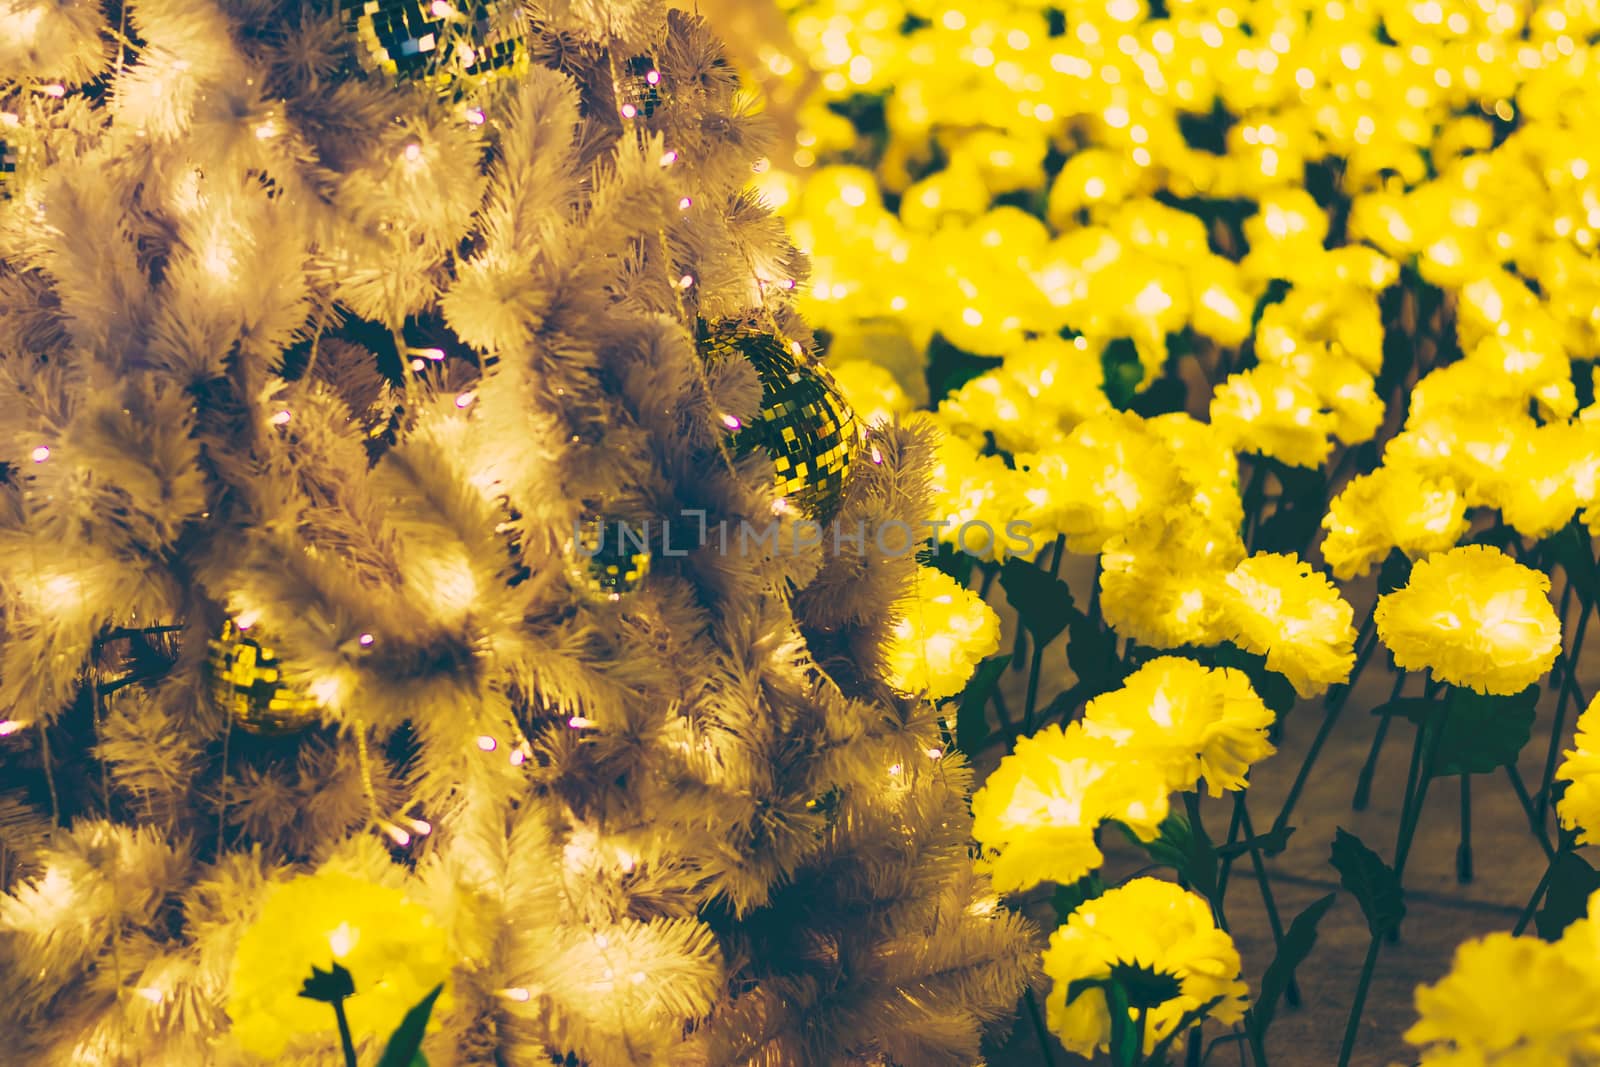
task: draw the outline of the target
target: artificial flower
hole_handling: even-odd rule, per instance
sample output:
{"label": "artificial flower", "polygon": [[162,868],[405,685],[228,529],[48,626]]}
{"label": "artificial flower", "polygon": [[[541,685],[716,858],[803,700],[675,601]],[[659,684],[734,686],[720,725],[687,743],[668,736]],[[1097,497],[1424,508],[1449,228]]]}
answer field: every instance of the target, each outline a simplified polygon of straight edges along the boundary
{"label": "artificial flower", "polygon": [[1555,1065],[1592,1063],[1600,1059],[1600,988],[1592,956],[1583,960],[1563,945],[1497,932],[1458,946],[1450,973],[1433,985],[1418,986],[1415,995],[1418,1020],[1404,1035],[1407,1042],[1422,1047],[1421,1067],[1551,1067]]}
{"label": "artificial flower", "polygon": [[1247,651],[1265,656],[1267,669],[1283,674],[1302,698],[1310,698],[1347,679],[1354,662],[1353,610],[1329,580],[1292,554],[1259,553],[1240,562],[1224,579],[1229,591],[1224,610],[1226,627],[1233,642]]}
{"label": "artificial flower", "polygon": [[1374,613],[1378,634],[1400,667],[1407,670],[1431,669],[1438,679],[1485,694],[1509,695],[1521,691],[1548,671],[1561,651],[1561,626],[1549,598],[1550,580],[1544,573],[1520,564],[1493,545],[1468,545],[1432,555],[1416,563],[1406,586],[1380,597]]}
{"label": "artificial flower", "polygon": [[448,982],[452,968],[447,935],[426,909],[408,899],[401,890],[330,871],[300,876],[270,887],[255,919],[239,940],[232,967],[228,1008],[233,1034],[244,1049],[269,1059],[278,1057],[299,1035],[313,1035],[329,1043],[337,1041],[334,1013],[329,1005],[298,995],[315,967],[327,971],[337,962],[350,972],[356,992],[343,1003],[355,1039],[387,1038],[411,1009],[438,984],[447,984],[432,1017],[435,1022],[450,1005]]}
{"label": "artificial flower", "polygon": [[1045,881],[1071,884],[1105,862],[1094,835],[1101,822],[1112,819],[1151,839],[1168,812],[1168,790],[1163,769],[1128,757],[1108,738],[1089,737],[1076,721],[1065,728],[1052,724],[1030,737],[1021,738],[973,797],[974,836],[984,850],[978,866],[990,874],[999,892],[1023,890]]}
{"label": "artificial flower", "polygon": [[919,567],[912,593],[898,606],[885,656],[888,683],[903,694],[923,696],[936,702],[962,691],[979,662],[999,650],[1000,620],[984,600],[935,567]]}
{"label": "artificial flower", "polygon": [[1083,715],[1084,732],[1091,737],[1107,737],[1135,756],[1167,769],[1170,789],[1188,791],[1203,777],[1212,796],[1245,788],[1250,766],[1276,751],[1267,739],[1267,729],[1275,719],[1243,673],[1232,669],[1211,669],[1184,657],[1164,656],[1150,660],[1126,678],[1120,688],[1089,700]]}
{"label": "artificial flower", "polygon": [[1210,421],[1239,451],[1260,453],[1292,466],[1319,467],[1331,451],[1335,423],[1312,384],[1274,363],[1262,363],[1253,368],[1233,374],[1215,387],[1210,406]]}
{"label": "artificial flower", "polygon": [[1405,463],[1386,463],[1371,473],[1356,476],[1333,498],[1321,525],[1327,532],[1322,545],[1323,556],[1335,576],[1345,580],[1364,576],[1396,547],[1412,559],[1454,547],[1470,528],[1466,500],[1448,477],[1429,478]]}
{"label": "artificial flower", "polygon": [[1568,784],[1556,806],[1562,827],[1578,831],[1577,844],[1582,845],[1600,842],[1600,696],[1597,696],[1579,718],[1576,725],[1575,748],[1566,751],[1555,777]]}
{"label": "artificial flower", "polygon": [[1185,1014],[1220,998],[1208,1015],[1227,1026],[1244,1016],[1249,991],[1240,978],[1240,957],[1229,935],[1216,927],[1208,902],[1171,882],[1140,876],[1080,905],[1052,935],[1043,955],[1043,967],[1053,984],[1046,1003],[1048,1025],[1069,1050],[1087,1058],[1109,1048],[1111,1019],[1103,989],[1087,988],[1068,1004],[1067,991],[1073,982],[1108,978],[1118,964],[1177,979],[1179,995],[1148,1009],[1143,1054],[1148,1055],[1178,1024]]}

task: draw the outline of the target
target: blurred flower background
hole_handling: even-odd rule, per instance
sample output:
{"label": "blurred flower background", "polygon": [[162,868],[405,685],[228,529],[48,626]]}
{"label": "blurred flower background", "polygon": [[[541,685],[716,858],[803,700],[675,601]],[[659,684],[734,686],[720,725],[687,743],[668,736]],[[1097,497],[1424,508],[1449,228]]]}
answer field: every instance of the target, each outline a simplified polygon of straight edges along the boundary
{"label": "blurred flower background", "polygon": [[[1425,1063],[1597,1062],[1600,1021],[1567,992],[1600,981],[1600,956],[1579,951],[1599,877],[1580,851],[1600,823],[1594,735],[1577,663],[1599,586],[1592,540],[1600,525],[1600,420],[1590,370],[1600,350],[1600,4],[1587,0],[780,0],[788,24],[746,47],[791,140],[752,180],[812,260],[800,302],[864,423],[919,419],[938,428],[932,565],[952,581],[923,581],[927,606],[903,613],[901,688],[943,703],[956,744],[1002,757],[973,802],[983,859],[1002,892],[1056,882],[1055,920],[1034,1022],[1080,1054],[1106,1049],[1119,1064],[1202,1056],[1201,1020],[1263,1061],[1263,1035],[1332,898],[1312,904],[1293,923],[1276,913],[1268,865],[1363,670],[1390,671],[1355,802],[1364,809],[1390,725],[1412,723],[1412,750],[1388,859],[1340,829],[1329,860],[1361,908],[1371,943],[1351,994],[1327,1007],[1341,1065],[1354,1057],[1373,971],[1405,912],[1404,872],[1432,780],[1459,779],[1458,879],[1472,880],[1471,778],[1502,771],[1510,785],[1480,799],[1519,813],[1549,863],[1523,872],[1531,896],[1514,932],[1462,945],[1452,972],[1417,990],[1408,1040]],[[1254,1009],[1248,1013],[1226,920],[1227,871],[1235,859],[1252,865],[1276,950],[1266,974],[1245,975]],[[1275,817],[1250,817],[1249,772],[1281,740],[1285,716],[1304,703],[1313,735]],[[1102,881],[1103,848],[1115,827],[1178,881]],[[1232,797],[1226,840],[1213,843],[1202,825],[1200,795]],[[1552,993],[1500,1000],[1496,987],[1514,972]],[[1003,653],[979,596],[1017,618]],[[1034,549],[990,535],[1026,522]],[[1524,748],[1541,780],[1522,780]]]}

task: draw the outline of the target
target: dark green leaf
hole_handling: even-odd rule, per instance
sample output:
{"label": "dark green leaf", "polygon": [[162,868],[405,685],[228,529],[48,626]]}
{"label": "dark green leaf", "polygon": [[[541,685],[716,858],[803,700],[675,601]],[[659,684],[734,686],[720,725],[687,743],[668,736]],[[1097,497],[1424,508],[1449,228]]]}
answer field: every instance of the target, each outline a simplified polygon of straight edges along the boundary
{"label": "dark green leaf", "polygon": [[1081,681],[1057,693],[1038,715],[1041,722],[1049,722],[1054,719],[1065,719],[1070,712],[1087,698],[1088,688]]}
{"label": "dark green leaf", "polygon": [[1341,885],[1357,899],[1373,937],[1384,936],[1397,927],[1405,914],[1402,886],[1393,870],[1374,852],[1363,844],[1360,839],[1338,827],[1332,847],[1330,863],[1340,872]]}
{"label": "dark green leaf", "polygon": [[1267,288],[1252,311],[1251,327],[1253,332],[1268,306],[1285,300],[1291,288],[1290,282],[1275,278],[1268,282]]}
{"label": "dark green leaf", "polygon": [[1393,549],[1380,567],[1377,583],[1377,591],[1380,596],[1404,587],[1408,583],[1413,564],[1411,559],[1403,552],[1398,549]]}
{"label": "dark green leaf", "polygon": [[1104,989],[1111,983],[1108,977],[1076,979],[1068,985],[1065,1000],[1066,1005],[1070,1005],[1081,995],[1091,989]]}
{"label": "dark green leaf", "polygon": [[956,718],[956,747],[970,758],[977,755],[988,735],[986,708],[995,687],[1012,657],[1008,653],[990,657],[980,662],[961,695]]}
{"label": "dark green leaf", "polygon": [[941,541],[931,556],[931,565],[953,579],[964,588],[970,584],[971,575],[976,561],[975,557],[966,552],[960,550],[948,542]]}
{"label": "dark green leaf", "polygon": [[1218,883],[1218,855],[1203,826],[1193,825],[1182,814],[1172,813],[1160,824],[1158,837],[1149,842],[1139,842],[1154,863],[1174,869],[1199,893],[1209,901],[1215,901]]}
{"label": "dark green leaf", "polygon": [[1540,938],[1550,941],[1557,940],[1571,923],[1587,914],[1589,896],[1600,889],[1600,874],[1581,857],[1571,852],[1559,852],[1552,862],[1552,871],[1542,906],[1533,919]]}
{"label": "dark green leaf", "polygon": [[1066,652],[1068,663],[1082,686],[1084,698],[1089,698],[1119,687],[1125,675],[1123,666],[1117,654],[1117,640],[1115,634],[1100,629],[1091,618],[1078,614],[1068,623],[1068,642]]}
{"label": "dark green leaf", "polygon": [[1330,893],[1312,903],[1294,919],[1284,935],[1276,955],[1263,974],[1259,994],[1253,1007],[1253,1021],[1259,1035],[1265,1033],[1274,1015],[1278,1001],[1293,979],[1296,968],[1308,957],[1316,941],[1318,924],[1337,898],[1337,894]]}
{"label": "dark green leaf", "polygon": [[1381,706],[1375,712],[1400,715],[1421,726],[1431,722],[1442,731],[1432,768],[1434,777],[1471,773],[1484,774],[1513,763],[1530,738],[1539,694],[1538,685],[1508,696],[1485,695],[1454,687],[1445,703],[1417,698],[1403,698]]}
{"label": "dark green leaf", "polygon": [[1589,532],[1575,520],[1557,533],[1549,542],[1556,558],[1585,602],[1593,603],[1600,588],[1600,581]]}
{"label": "dark green leaf", "polygon": [[1076,613],[1070,589],[1067,583],[1046,573],[1025,560],[1013,558],[1007,560],[1001,571],[999,580],[1009,602],[1030,634],[1040,646],[1045,646],[1065,629]]}
{"label": "dark green leaf", "polygon": [[1112,405],[1119,410],[1126,410],[1132,401],[1144,376],[1143,363],[1133,342],[1125,338],[1108,342],[1101,355],[1104,383],[1104,390]]}
{"label": "dark green leaf", "polygon": [[1241,670],[1249,677],[1254,688],[1263,701],[1280,719],[1293,709],[1298,697],[1291,683],[1282,675],[1265,667],[1265,657],[1245,651],[1231,644],[1225,644],[1217,647],[1212,656],[1214,666]]}
{"label": "dark green leaf", "polygon": [[1074,883],[1063,885],[1058,885],[1053,897],[1053,904],[1057,917],[1058,924],[1064,924],[1073,912],[1089,900],[1095,899],[1103,895],[1105,886],[1098,872],[1091,872]]}
{"label": "dark green leaf", "polygon": [[1249,853],[1252,847],[1259,847],[1264,856],[1276,856],[1286,849],[1289,838],[1295,831],[1295,826],[1282,826],[1275,828],[1264,834],[1230,844],[1225,844],[1217,849],[1218,857],[1224,859],[1235,859]]}
{"label": "dark green leaf", "polygon": [[377,1067],[413,1067],[421,1056],[420,1049],[433,1007],[444,987],[441,983],[407,1012],[401,1023],[390,1038]]}
{"label": "dark green leaf", "polygon": [[998,358],[977,356],[958,348],[936,332],[928,345],[925,375],[929,390],[930,404],[935,405],[969,381],[1000,365],[1002,361]]}

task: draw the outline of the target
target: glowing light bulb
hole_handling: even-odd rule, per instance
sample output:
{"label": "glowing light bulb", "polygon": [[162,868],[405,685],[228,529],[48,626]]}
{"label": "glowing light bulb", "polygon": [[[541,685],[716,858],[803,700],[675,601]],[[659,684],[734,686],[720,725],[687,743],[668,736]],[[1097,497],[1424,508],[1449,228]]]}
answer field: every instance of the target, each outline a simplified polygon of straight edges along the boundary
{"label": "glowing light bulb", "polygon": [[475,400],[475,394],[470,391],[459,394],[455,399],[455,406],[459,409],[464,409],[470,406]]}
{"label": "glowing light bulb", "polygon": [[351,927],[346,921],[329,933],[328,938],[330,947],[335,957],[343,957],[348,955],[359,939],[359,932]]}
{"label": "glowing light bulb", "polygon": [[27,723],[21,720],[11,719],[0,720],[0,737],[9,736],[19,732],[27,726]]}
{"label": "glowing light bulb", "polygon": [[282,426],[290,422],[292,418],[292,413],[286,409],[278,412],[271,417],[270,421],[273,425]]}
{"label": "glowing light bulb", "polygon": [[468,123],[475,126],[483,125],[486,121],[486,115],[482,109],[474,107],[467,109],[465,116]]}
{"label": "glowing light bulb", "polygon": [[569,718],[568,723],[569,728],[576,729],[585,729],[592,728],[596,725],[595,721],[585,717],[576,715]]}
{"label": "glowing light bulb", "polygon": [[66,94],[65,86],[60,84],[50,84],[43,87],[43,92],[50,97],[58,99],[63,98]]}
{"label": "glowing light bulb", "polygon": [[695,281],[693,276],[689,274],[685,274],[678,280],[678,288],[686,290],[694,285]]}
{"label": "glowing light bulb", "polygon": [[250,629],[259,618],[259,612],[251,611],[247,611],[239,614],[234,621],[236,628],[242,632]]}
{"label": "glowing light bulb", "polygon": [[412,370],[419,372],[425,367],[425,361],[419,358],[414,358],[410,365]]}
{"label": "glowing light bulb", "polygon": [[620,110],[623,117],[629,119],[633,119],[637,114],[637,108],[631,103],[623,104]]}
{"label": "glowing light bulb", "polygon": [[722,415],[721,420],[726,428],[730,430],[738,430],[742,428],[742,423],[740,419],[730,414]]}
{"label": "glowing light bulb", "polygon": [[686,195],[685,197],[681,198],[678,204],[680,210],[687,210],[692,204],[692,199]]}
{"label": "glowing light bulb", "polygon": [[358,638],[358,643],[364,647],[369,647],[374,643],[375,637],[370,633],[362,633]]}
{"label": "glowing light bulb", "polygon": [[136,990],[139,996],[154,1004],[159,1004],[163,999],[163,994],[159,989],[146,986]]}
{"label": "glowing light bulb", "polygon": [[419,353],[423,358],[434,361],[442,361],[446,358],[446,354],[442,348],[430,348],[420,349]]}
{"label": "glowing light bulb", "polygon": [[407,818],[406,823],[417,836],[426,836],[431,834],[433,828],[430,822],[420,819],[415,819]]}
{"label": "glowing light bulb", "polygon": [[497,741],[493,736],[487,735],[479,735],[476,740],[477,746],[481,751],[488,752],[493,752],[497,747]]}
{"label": "glowing light bulb", "polygon": [[521,1003],[528,1002],[531,998],[531,993],[528,989],[521,987],[511,987],[501,990],[501,995],[510,1000]]}
{"label": "glowing light bulb", "polygon": [[453,14],[453,10],[447,0],[433,0],[430,8],[433,14],[441,18],[446,18]]}
{"label": "glowing light bulb", "polygon": [[677,152],[673,150],[669,150],[662,155],[659,162],[662,167],[666,167],[676,162],[679,157]]}
{"label": "glowing light bulb", "polygon": [[652,69],[646,73],[645,78],[646,82],[651,86],[655,86],[659,84],[662,76],[658,70]]}
{"label": "glowing light bulb", "polygon": [[37,463],[41,463],[47,460],[51,454],[50,449],[46,446],[41,445],[36,447],[31,451],[30,456],[33,462]]}
{"label": "glowing light bulb", "polygon": [[422,150],[419,144],[411,143],[405,147],[402,154],[404,158],[407,162],[416,163],[421,159],[422,154]]}

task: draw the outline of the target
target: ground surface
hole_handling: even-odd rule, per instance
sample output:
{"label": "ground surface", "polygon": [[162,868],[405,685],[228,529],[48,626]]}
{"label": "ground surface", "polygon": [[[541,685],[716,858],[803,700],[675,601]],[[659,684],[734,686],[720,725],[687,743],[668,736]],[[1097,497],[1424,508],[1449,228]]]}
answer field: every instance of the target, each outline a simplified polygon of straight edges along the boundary
{"label": "ground surface", "polygon": [[[1399,943],[1384,945],[1351,1064],[1361,1067],[1416,1063],[1414,1050],[1400,1037],[1415,1019],[1413,989],[1448,972],[1455,945],[1468,938],[1512,927],[1546,866],[1505,774],[1473,777],[1471,789],[1474,879],[1463,886],[1456,878],[1456,852],[1460,836],[1460,779],[1435,779],[1405,876],[1407,913]],[[1378,721],[1369,712],[1388,698],[1394,679],[1376,657],[1358,684],[1317,764],[1290,823],[1297,828],[1285,853],[1268,861],[1277,903],[1285,925],[1310,902],[1340,887],[1327,857],[1337,827],[1343,827],[1391,862],[1414,728],[1402,719],[1391,724],[1366,811],[1352,811],[1351,798]],[[1343,893],[1321,923],[1316,949],[1299,973],[1304,1002],[1298,1010],[1282,1006],[1268,1036],[1266,1052],[1272,1067],[1334,1067],[1369,936],[1356,900]],[[1259,831],[1271,822],[1324,715],[1320,703],[1304,703],[1287,720],[1279,752],[1252,772],[1251,813]],[[1248,863],[1237,866],[1228,896],[1228,914],[1252,992],[1273,955],[1272,939]],[[988,1059],[991,1067],[1085,1063],[1056,1046],[1047,1060],[1026,1013]],[[1541,700],[1534,736],[1521,755],[1520,774],[1536,790],[1542,771],[1554,713],[1553,694]],[[1203,814],[1213,838],[1225,836],[1229,810],[1226,801],[1207,801]],[[1595,694],[1600,664],[1590,660],[1579,673],[1583,692]],[[1236,1049],[1223,1045],[1208,1062],[1219,1067],[1242,1062]],[[1112,855],[1107,871],[1129,870],[1130,854]],[[1088,591],[1088,574],[1069,576],[1073,588]],[[1029,909],[1049,921],[1049,904],[1037,901]],[[1567,711],[1567,744],[1576,711]],[[1021,689],[1020,672],[1006,682]],[[1055,691],[1046,684],[1041,704]],[[1421,695],[1416,680],[1407,693]],[[1367,605],[1357,602],[1358,620]]]}

